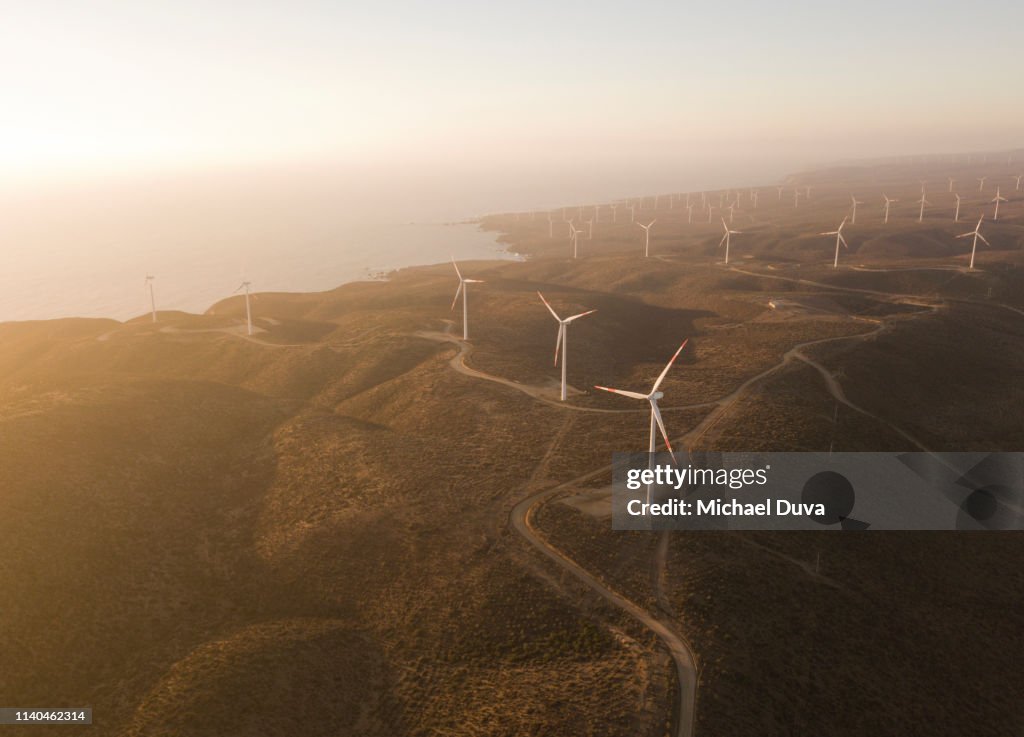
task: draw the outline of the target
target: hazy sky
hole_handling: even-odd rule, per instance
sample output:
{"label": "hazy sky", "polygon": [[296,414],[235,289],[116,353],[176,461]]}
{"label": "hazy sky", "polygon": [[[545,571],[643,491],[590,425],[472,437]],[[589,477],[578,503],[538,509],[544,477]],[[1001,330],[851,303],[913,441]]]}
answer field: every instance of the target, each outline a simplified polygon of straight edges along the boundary
{"label": "hazy sky", "polygon": [[619,173],[632,184],[665,162],[705,159],[797,162],[863,155],[1020,146],[1024,104],[1019,81],[1024,2],[875,2],[621,2],[460,1],[286,2],[0,0],[0,177],[7,181],[227,166],[342,165],[361,171],[415,172],[437,167],[452,175],[571,179],[570,173]]}

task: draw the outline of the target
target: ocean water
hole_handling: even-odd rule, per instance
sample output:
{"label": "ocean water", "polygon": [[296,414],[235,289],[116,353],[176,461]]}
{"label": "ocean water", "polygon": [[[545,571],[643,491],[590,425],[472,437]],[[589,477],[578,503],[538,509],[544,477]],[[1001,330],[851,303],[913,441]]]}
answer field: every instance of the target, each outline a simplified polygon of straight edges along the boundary
{"label": "ocean water", "polygon": [[351,281],[380,277],[380,273],[407,266],[438,263],[454,258],[464,260],[516,257],[496,242],[496,234],[484,232],[469,224],[381,224],[339,227],[339,234],[315,239],[297,234],[293,240],[263,241],[241,237],[212,246],[201,240],[170,244],[159,241],[147,243],[111,242],[101,246],[89,243],[66,242],[58,246],[41,247],[30,242],[9,244],[0,258],[8,263],[0,271],[0,321],[46,319],[64,317],[107,317],[124,320],[149,312],[149,297],[144,276],[153,274],[157,308],[201,313],[216,302],[231,295],[244,279],[251,281],[253,291],[323,291]]}
{"label": "ocean water", "polygon": [[92,172],[75,177],[42,177],[29,183],[0,178],[0,321],[58,318],[72,316],[130,319],[149,311],[145,275],[154,275],[158,309],[200,312],[233,293],[244,279],[252,282],[253,291],[320,291],[401,267],[458,259],[512,258],[494,238],[473,225],[445,225],[493,212],[527,211],[615,200],[619,197],[773,182],[786,170],[781,161],[743,157],[676,160],[661,157],[629,167],[562,166],[526,158],[516,166],[494,167],[482,162],[462,161],[427,167],[270,166],[234,169],[137,174]]}

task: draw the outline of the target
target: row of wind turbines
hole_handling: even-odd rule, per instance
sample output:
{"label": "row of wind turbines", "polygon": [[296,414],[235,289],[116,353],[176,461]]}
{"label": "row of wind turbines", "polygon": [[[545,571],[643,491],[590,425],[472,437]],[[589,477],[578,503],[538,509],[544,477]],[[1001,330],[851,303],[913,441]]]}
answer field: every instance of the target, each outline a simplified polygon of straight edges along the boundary
{"label": "row of wind turbines", "polygon": [[[236,294],[244,289],[247,321],[247,335],[251,337],[254,333],[251,305],[251,282],[245,279],[241,284],[234,292]],[[150,308],[151,320],[154,324],[158,322],[158,317],[156,305],[154,282],[156,278],[152,275],[145,275],[144,285],[148,293]]]}
{"label": "row of wind turbines", "polygon": [[[725,249],[723,263],[728,266],[732,235],[740,235],[743,231],[731,229],[735,210],[740,209],[743,190],[720,191],[718,209],[729,213],[728,223],[723,215],[719,217],[724,231],[718,246]],[[836,243],[833,268],[838,268],[839,248],[849,248],[842,231],[845,225],[856,225],[858,205],[866,204],[851,194],[851,205],[849,213],[834,231],[826,231],[818,235],[836,236]],[[650,236],[657,217],[644,224],[636,220],[636,209],[642,209],[649,198],[643,197],[624,201],[630,212],[630,221],[644,232],[643,251],[644,257],[650,257]],[[578,206],[577,217],[568,219],[568,208],[562,208],[562,218],[568,225],[573,259],[579,258],[579,240],[585,230],[576,227],[576,219],[582,219],[583,206]],[[606,205],[592,205],[593,218],[583,221],[587,226],[586,237],[592,240],[594,223],[599,222],[602,207],[611,207],[613,215],[612,222],[617,222],[617,209],[623,202]],[[974,237],[969,269],[973,270],[978,239],[989,246],[991,244],[978,232],[986,215],[982,214],[974,230],[955,237],[960,238]],[[888,225],[893,205],[901,200],[882,194],[882,223]],[[921,181],[921,197],[913,203],[919,205],[917,221],[923,223],[926,206],[933,206],[927,198],[925,190],[926,182]],[[948,176],[948,188],[955,198],[954,222],[960,222],[960,211],[964,197],[952,191],[956,180]],[[711,223],[714,207],[708,192],[700,192],[700,207]],[[811,198],[812,185],[803,185],[793,189],[794,207],[799,207],[801,193],[806,201]],[[988,203],[994,204],[993,221],[998,221],[1000,204],[1010,201],[1002,195],[1002,188],[998,185],[995,195]],[[694,205],[691,192],[684,196],[688,214],[687,222],[692,224]],[[760,189],[750,188],[748,194],[750,204],[756,209],[758,205]],[[682,202],[684,195],[668,194],[670,210]],[[1015,191],[1020,191],[1024,175],[1013,175]],[[989,176],[978,177],[979,191],[983,192]],[[781,203],[785,185],[777,185],[777,200]],[[553,237],[553,217],[548,211],[549,237]],[[655,196],[653,200],[654,210],[659,208],[661,196]]]}
{"label": "row of wind turbines", "polygon": [[[656,450],[659,431],[669,453],[673,451],[658,403],[665,396],[660,388],[673,365],[688,343],[688,339],[684,339],[657,378],[647,393],[596,385],[596,389],[638,400],[648,402],[650,410],[648,441],[648,451],[653,454]],[[539,298],[558,325],[554,355],[554,366],[561,365],[560,401],[567,401],[568,328],[574,321],[596,313],[596,308],[562,318],[545,297],[538,291]],[[451,308],[453,311],[461,295],[463,306],[463,339],[467,341],[469,336],[468,319],[468,284],[485,282],[482,280],[465,278],[454,259],[451,259],[459,282]]]}

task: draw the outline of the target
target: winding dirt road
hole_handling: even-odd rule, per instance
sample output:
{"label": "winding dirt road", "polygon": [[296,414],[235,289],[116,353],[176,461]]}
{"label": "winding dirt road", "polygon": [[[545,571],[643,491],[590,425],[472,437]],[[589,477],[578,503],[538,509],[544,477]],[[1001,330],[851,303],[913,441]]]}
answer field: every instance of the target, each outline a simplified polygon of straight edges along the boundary
{"label": "winding dirt road", "polygon": [[[516,504],[510,513],[509,524],[533,547],[600,597],[628,614],[657,635],[664,644],[675,664],[678,680],[677,737],[692,737],[695,730],[698,673],[696,656],[691,646],[671,623],[663,620],[609,587],[546,539],[533,523],[537,510],[559,493],[610,471],[608,465],[571,480],[531,494]],[[820,374],[829,393],[839,403],[886,426],[922,450],[926,450],[922,443],[888,421],[850,401],[836,378],[827,368],[804,353],[805,348],[832,342],[869,339],[888,329],[897,321],[915,318],[941,308],[938,304],[924,302],[915,295],[903,295],[831,285],[802,279],[747,271],[733,267],[732,271],[758,277],[777,279],[839,291],[866,294],[876,298],[925,308],[918,312],[890,316],[879,321],[875,329],[864,333],[813,340],[797,344],[784,353],[779,362],[743,382],[731,393],[714,401],[665,409],[714,408],[698,425],[683,436],[681,444],[689,449],[718,423],[750,388],[794,361],[802,361]],[[461,374],[507,386],[553,407],[579,412],[610,413],[637,413],[646,410],[614,410],[580,407],[546,397],[544,388],[526,385],[468,367],[464,359],[472,352],[472,345],[448,333],[422,332],[417,336],[454,343],[460,349],[450,362],[451,367]],[[662,587],[669,545],[666,531],[657,547],[653,576],[656,600],[671,615]],[[994,303],[992,305],[1020,312],[1016,308]]]}

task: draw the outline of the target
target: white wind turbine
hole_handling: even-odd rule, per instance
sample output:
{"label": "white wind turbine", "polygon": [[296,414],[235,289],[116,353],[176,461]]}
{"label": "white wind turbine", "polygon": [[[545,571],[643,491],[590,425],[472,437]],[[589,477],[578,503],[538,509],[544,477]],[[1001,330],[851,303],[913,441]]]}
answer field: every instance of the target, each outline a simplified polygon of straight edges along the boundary
{"label": "white wind turbine", "polygon": [[1020,191],[1021,187],[1021,180],[1024,179],[1024,175],[1017,175],[1014,177],[1016,181],[1015,191]]}
{"label": "white wind turbine", "polygon": [[[663,370],[654,384],[650,393],[646,394],[600,386],[594,386],[598,389],[649,402],[651,408],[649,442],[648,452],[652,454],[656,451],[656,426],[660,431],[670,454],[672,450],[657,402],[664,396],[659,387],[677,358],[687,344],[685,339]],[[648,503],[650,499],[650,490],[648,486]]]}
{"label": "white wind turbine", "polygon": [[919,223],[923,221],[923,217],[924,209],[926,205],[932,204],[926,200],[924,189],[922,191],[921,199],[917,202],[920,204],[919,219]]}
{"label": "white wind turbine", "polygon": [[962,197],[958,194],[955,194],[956,204],[955,210],[955,214],[954,223],[959,222],[959,215]]}
{"label": "white wind turbine", "polygon": [[649,251],[650,229],[656,221],[654,218],[651,222],[646,225],[639,223],[635,223],[645,231],[645,244],[644,253],[645,257],[649,257]]}
{"label": "white wind turbine", "polygon": [[851,194],[852,209],[852,213],[850,219],[851,225],[855,224],[856,219],[857,205],[864,202],[856,200],[854,196]]}
{"label": "white wind turbine", "polygon": [[948,192],[952,193],[953,192],[954,178],[950,177],[948,179],[948,183],[949,187]]}
{"label": "white wind turbine", "polygon": [[892,199],[887,197],[884,193],[883,195],[885,202],[884,223],[887,224],[888,223],[890,207],[892,203],[898,202],[898,199]]}
{"label": "white wind turbine", "polygon": [[468,289],[467,285],[470,283],[484,283],[483,280],[469,279],[463,277],[453,257],[452,262],[459,280],[459,284],[452,303],[451,308],[453,311],[461,293],[463,300],[463,340],[469,340],[468,321]]}
{"label": "white wind turbine", "polygon": [[152,322],[157,323],[157,313],[155,305],[154,282],[155,277],[151,275],[147,275],[145,278],[145,284],[148,288],[151,312]]}
{"label": "white wind turbine", "polygon": [[777,186],[777,199],[780,203],[781,201],[782,194],[784,187],[783,185],[779,185],[779,186]]}
{"label": "white wind turbine", "polygon": [[688,217],[688,221],[687,219],[688,224],[692,224],[693,216],[693,205],[688,203],[687,207]]}
{"label": "white wind turbine", "polygon": [[973,236],[973,241],[969,267],[969,269],[973,270],[977,243],[979,238],[987,245],[991,245],[980,233],[980,229],[984,216],[982,214],[974,230],[968,233],[957,236],[958,239],[965,238]]}
{"label": "white wind turbine", "polygon": [[549,238],[553,238],[553,220],[552,213],[548,212]]}
{"label": "white wind turbine", "polygon": [[587,239],[592,241],[592,237],[594,220],[590,219],[585,221],[588,226],[588,232]]}
{"label": "white wind turbine", "polygon": [[837,230],[835,231],[821,233],[820,235],[836,235],[836,243],[834,263],[834,268],[837,268],[838,264],[838,259],[840,244],[845,248],[849,247],[841,232],[848,218],[844,218]]}
{"label": "white wind turbine", "polygon": [[800,193],[798,189],[794,189],[794,208],[798,208],[799,203]]}
{"label": "white wind turbine", "polygon": [[999,206],[1000,202],[1008,202],[1007,198],[1002,198],[999,187],[997,187],[997,192],[995,197],[991,201],[995,203],[995,210],[993,220],[997,222],[998,218]]}
{"label": "white wind turbine", "polygon": [[250,293],[251,281],[246,280],[234,291],[236,293],[244,289],[247,319],[247,334],[252,337],[253,334],[253,327],[250,300]]}
{"label": "white wind turbine", "polygon": [[983,191],[984,183],[986,181],[987,177],[986,175],[986,177],[982,177],[978,178],[979,184],[979,191]]}
{"label": "white wind turbine", "polygon": [[579,236],[582,232],[582,230],[575,227],[573,221],[569,221],[569,226],[570,230],[569,237],[573,245],[573,257],[574,259],[578,258],[578,240]]}
{"label": "white wind turbine", "polygon": [[618,204],[614,203],[610,205],[610,206],[613,212],[613,223],[617,222],[617,214]]}
{"label": "white wind turbine", "polygon": [[559,358],[559,351],[561,350],[562,373],[561,378],[561,392],[560,397],[563,402],[567,397],[567,326],[572,322],[578,319],[596,312],[598,310],[592,310],[565,318],[565,319],[560,318],[540,292],[538,290],[538,295],[549,311],[559,324],[554,359],[554,364],[558,366]]}
{"label": "white wind turbine", "polygon": [[729,262],[730,238],[731,234],[740,234],[743,232],[739,231],[731,230],[725,222],[724,218],[722,218],[722,222],[724,230],[724,234],[720,242],[719,247],[721,247],[724,243],[725,251],[724,263],[727,265]]}
{"label": "white wind turbine", "polygon": [[635,222],[635,212],[636,208],[635,204],[630,203],[628,206],[630,211],[631,222]]}

